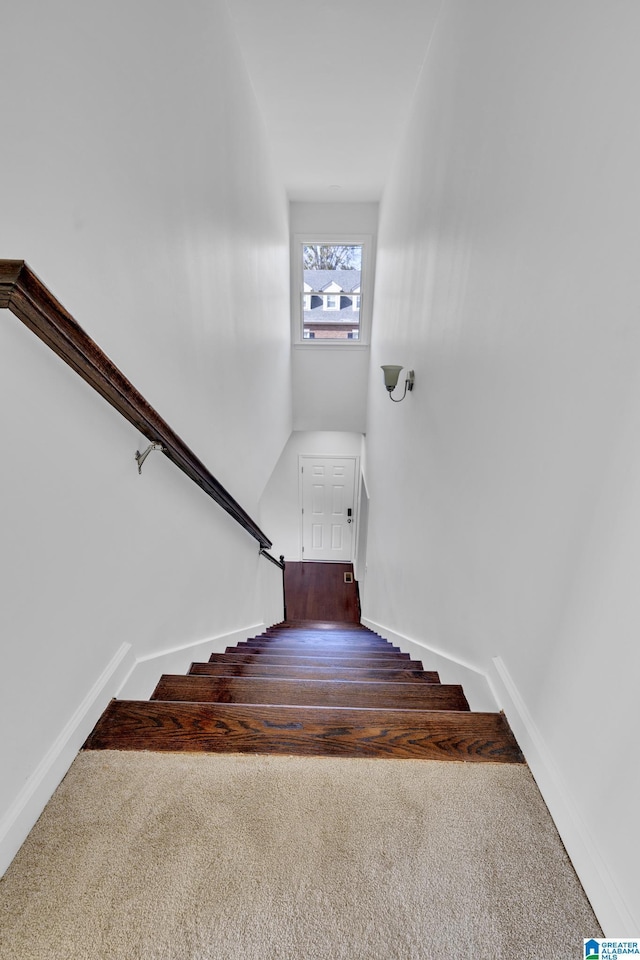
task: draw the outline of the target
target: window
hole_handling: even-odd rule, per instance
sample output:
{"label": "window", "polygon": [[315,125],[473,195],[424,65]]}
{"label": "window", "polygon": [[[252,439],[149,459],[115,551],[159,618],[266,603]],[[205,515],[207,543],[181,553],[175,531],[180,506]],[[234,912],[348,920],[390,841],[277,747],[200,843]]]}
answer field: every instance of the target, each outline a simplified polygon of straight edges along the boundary
{"label": "window", "polygon": [[[370,311],[367,269],[368,237],[357,236],[342,240],[296,237],[293,249],[295,297],[294,338],[296,343],[354,344],[363,342],[363,303]],[[365,295],[363,301],[361,290]]]}

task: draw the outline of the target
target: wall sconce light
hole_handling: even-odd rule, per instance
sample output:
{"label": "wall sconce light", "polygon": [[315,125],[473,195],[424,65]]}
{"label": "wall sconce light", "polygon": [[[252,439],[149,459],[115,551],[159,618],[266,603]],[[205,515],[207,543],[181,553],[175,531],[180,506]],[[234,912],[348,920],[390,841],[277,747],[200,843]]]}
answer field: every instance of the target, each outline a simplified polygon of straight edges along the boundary
{"label": "wall sconce light", "polygon": [[404,367],[397,365],[381,365],[384,375],[384,380],[385,386],[389,394],[390,398],[393,402],[401,402],[405,397],[408,391],[410,392],[413,390],[415,375],[413,370],[408,371],[405,380],[405,389],[402,397],[396,399],[391,395],[397,385],[400,372]]}

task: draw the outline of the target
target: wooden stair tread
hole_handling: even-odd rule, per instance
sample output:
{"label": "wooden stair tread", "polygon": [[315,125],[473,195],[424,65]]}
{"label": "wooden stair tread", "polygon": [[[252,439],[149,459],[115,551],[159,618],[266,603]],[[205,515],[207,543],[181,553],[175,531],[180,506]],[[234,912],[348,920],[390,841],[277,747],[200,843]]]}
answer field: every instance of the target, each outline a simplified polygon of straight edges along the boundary
{"label": "wooden stair tread", "polygon": [[380,636],[369,632],[364,633],[353,631],[348,632],[328,631],[318,631],[314,632],[297,630],[265,630],[261,634],[257,634],[255,638],[270,639],[285,639],[289,641],[299,640],[303,641],[324,642],[328,643],[337,642],[371,643],[392,645],[390,641],[386,640]]}
{"label": "wooden stair tread", "polygon": [[309,639],[326,641],[349,640],[365,642],[390,643],[390,641],[371,631],[362,629],[332,630],[294,629],[290,628],[286,629],[270,627],[264,630],[259,636],[267,638]]}
{"label": "wooden stair tread", "polygon": [[395,669],[392,665],[375,668],[309,666],[284,664],[279,666],[265,663],[257,658],[253,663],[222,662],[210,663],[193,662],[189,670],[189,675],[228,676],[267,676],[300,679],[371,680],[385,680],[403,682],[438,684],[440,680],[437,671],[411,670]]}
{"label": "wooden stair tread", "polygon": [[341,639],[386,643],[390,642],[374,632],[367,630],[333,630],[329,631],[306,629],[284,629],[271,627],[264,630],[260,636],[267,637],[285,637],[289,638],[322,640],[328,642]]}
{"label": "wooden stair tread", "polygon": [[187,675],[163,675],[152,695],[151,700],[232,703],[252,703],[283,705],[364,707],[389,709],[470,710],[460,685],[427,684],[423,685],[381,681],[332,680],[268,678],[214,677]]}
{"label": "wooden stair tread", "polygon": [[272,625],[264,628],[264,633],[289,633],[287,634],[303,633],[311,635],[316,634],[320,634],[324,636],[343,635],[358,635],[371,637],[382,638],[380,634],[359,624],[349,622],[345,623],[335,622],[331,625],[327,624],[325,628],[304,622],[287,622],[280,625]]}
{"label": "wooden stair tread", "polygon": [[[267,652],[255,653],[246,652],[240,653],[230,652],[232,653],[215,653],[210,656],[209,662],[215,662],[221,657],[233,657],[236,662],[260,662],[285,665],[286,664],[294,665],[299,664],[310,666],[327,666],[334,665],[343,667],[347,666],[397,669],[399,661],[395,661],[388,658],[348,657],[326,656],[304,657],[292,655],[273,655]],[[402,669],[422,669],[422,661],[408,660],[402,660]]]}
{"label": "wooden stair tread", "polygon": [[386,659],[409,660],[409,654],[400,651],[343,646],[327,647],[323,646],[302,648],[295,645],[266,643],[262,645],[258,644],[244,645],[240,644],[225,647],[225,653],[243,653],[281,655],[320,656],[325,654],[329,656],[352,656],[366,657],[370,659]]}
{"label": "wooden stair tread", "polygon": [[306,630],[316,632],[320,631],[324,633],[335,632],[357,632],[378,635],[361,623],[341,620],[337,621],[288,619],[278,624],[271,625],[267,630],[280,631]]}
{"label": "wooden stair tread", "polygon": [[520,763],[525,761],[502,714],[461,711],[384,710],[348,707],[309,707],[152,701],[115,701],[107,708],[85,745],[86,749],[99,749],[260,753],[327,756],[435,759]]}
{"label": "wooden stair tread", "polygon": [[343,650],[347,653],[351,652],[356,654],[367,653],[371,650],[376,653],[384,653],[391,654],[402,653],[399,647],[395,647],[387,643],[353,643],[349,640],[335,640],[329,643],[316,640],[289,640],[285,637],[274,637],[273,640],[262,640],[258,638],[250,640],[245,640],[235,644],[236,649],[243,650],[249,647],[259,647],[263,649],[277,650],[281,649],[298,651],[303,654],[313,653],[314,651],[332,653]]}

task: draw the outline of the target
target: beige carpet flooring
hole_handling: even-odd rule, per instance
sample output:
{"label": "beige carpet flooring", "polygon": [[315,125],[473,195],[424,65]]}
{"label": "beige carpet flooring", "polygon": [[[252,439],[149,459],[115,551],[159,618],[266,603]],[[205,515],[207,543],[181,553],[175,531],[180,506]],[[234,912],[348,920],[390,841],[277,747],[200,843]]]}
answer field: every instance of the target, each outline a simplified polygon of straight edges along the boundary
{"label": "beige carpet flooring", "polygon": [[107,752],[81,753],[0,884],[0,960],[344,960],[490,960],[543,957],[547,960],[568,960],[582,955],[582,937],[602,936],[527,766],[404,761]]}

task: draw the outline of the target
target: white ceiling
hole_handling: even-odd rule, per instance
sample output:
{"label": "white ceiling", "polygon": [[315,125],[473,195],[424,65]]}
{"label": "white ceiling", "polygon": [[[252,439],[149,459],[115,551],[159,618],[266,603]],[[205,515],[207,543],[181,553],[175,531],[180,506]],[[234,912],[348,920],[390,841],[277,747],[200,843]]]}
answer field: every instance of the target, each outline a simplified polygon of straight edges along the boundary
{"label": "white ceiling", "polygon": [[368,201],[379,200],[393,155],[395,144],[403,129],[442,0],[227,0],[258,100],[269,132],[277,165],[291,200],[322,201]]}

